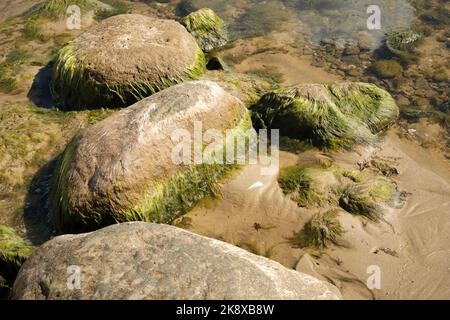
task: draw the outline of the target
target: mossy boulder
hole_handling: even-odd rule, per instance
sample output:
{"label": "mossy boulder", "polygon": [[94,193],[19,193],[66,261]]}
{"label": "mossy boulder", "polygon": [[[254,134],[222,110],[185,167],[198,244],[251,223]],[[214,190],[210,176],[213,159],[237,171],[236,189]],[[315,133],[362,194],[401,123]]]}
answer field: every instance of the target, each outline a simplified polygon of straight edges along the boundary
{"label": "mossy boulder", "polygon": [[228,41],[228,35],[225,23],[213,10],[207,8],[203,8],[184,17],[183,24],[186,28],[196,39],[201,49],[205,52],[210,52],[224,46]]}
{"label": "mossy boulder", "polygon": [[3,283],[0,282],[0,287],[7,287],[11,286],[22,264],[33,251],[34,247],[22,238],[12,229],[4,225],[0,225],[0,280],[2,279]]}
{"label": "mossy boulder", "polygon": [[317,84],[298,85],[294,87],[272,91],[262,96],[260,100],[252,107],[254,127],[259,128],[279,129],[282,136],[305,141],[320,148],[331,149],[338,149],[342,147],[349,147],[355,144],[371,144],[377,141],[377,135],[396,121],[399,114],[398,108],[394,100],[388,92],[374,85],[365,83],[340,83],[327,85]]}
{"label": "mossy boulder", "polygon": [[75,232],[95,229],[115,222],[136,221],[145,221],[167,223],[190,210],[198,201],[207,196],[216,196],[219,192],[217,182],[234,168],[234,164],[221,164],[212,162],[200,164],[175,164],[172,158],[174,150],[181,143],[171,138],[175,131],[186,130],[194,140],[194,123],[198,121],[202,123],[203,132],[209,129],[224,130],[240,128],[246,130],[251,127],[249,112],[240,100],[227,93],[213,81],[195,81],[180,84],[162,91],[110,116],[104,120],[86,129],[70,143],[61,157],[55,176],[51,192],[51,207],[61,230]]}
{"label": "mossy boulder", "polygon": [[205,56],[194,39],[181,24],[172,20],[157,19],[135,14],[126,14],[108,18],[63,47],[58,53],[53,66],[53,77],[51,85],[52,93],[57,102],[64,108],[71,109],[79,109],[103,107],[120,107],[127,106],[141,99],[180,82],[199,78],[204,72],[206,68]]}
{"label": "mossy boulder", "polygon": [[389,32],[386,36],[386,46],[389,51],[393,54],[407,61],[417,59],[417,55],[414,50],[424,36],[410,29],[400,29]]}
{"label": "mossy boulder", "polygon": [[384,79],[390,79],[395,78],[402,75],[403,71],[403,66],[402,68],[401,64],[394,60],[377,60],[372,66],[372,70],[379,78]]}

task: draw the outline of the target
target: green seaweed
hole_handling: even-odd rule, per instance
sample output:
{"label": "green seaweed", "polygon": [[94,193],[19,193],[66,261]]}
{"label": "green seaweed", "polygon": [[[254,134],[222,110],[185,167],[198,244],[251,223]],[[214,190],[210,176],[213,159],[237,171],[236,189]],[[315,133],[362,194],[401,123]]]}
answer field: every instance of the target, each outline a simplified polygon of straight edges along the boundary
{"label": "green seaweed", "polygon": [[364,216],[376,222],[382,215],[384,206],[391,205],[395,199],[397,192],[395,185],[389,180],[373,171],[368,170],[362,171],[342,168],[334,165],[326,166],[313,165],[315,166],[295,166],[281,169],[278,180],[281,188],[286,195],[290,195],[291,199],[296,202],[302,207],[339,207],[352,214]]}
{"label": "green seaweed", "polygon": [[304,228],[300,233],[295,235],[291,242],[302,247],[313,247],[321,249],[326,248],[333,244],[335,245],[339,245],[339,239],[345,232],[338,219],[339,212],[336,210],[329,210],[328,212],[315,214],[310,221],[307,222]]}
{"label": "green seaweed", "polygon": [[225,45],[228,40],[228,36],[225,23],[212,9],[204,8],[190,14],[183,18],[183,24],[186,28],[197,40],[200,47],[203,51],[208,52],[219,48]]}
{"label": "green seaweed", "polygon": [[395,78],[401,76],[403,72],[403,68],[397,61],[393,60],[378,60],[373,64],[371,68],[373,73],[382,79],[390,79]]}
{"label": "green seaweed", "polygon": [[113,16],[127,13],[129,8],[127,4],[121,1],[115,0],[103,0],[102,2],[107,4],[111,7],[109,8],[104,8],[100,9],[95,12],[95,20],[100,21]]}
{"label": "green seaweed", "polygon": [[406,61],[414,61],[418,59],[417,55],[414,51],[414,49],[422,39],[423,37],[422,35],[409,29],[402,29],[389,32],[386,36],[386,40],[385,41],[387,49],[393,54]]}
{"label": "green seaweed", "polygon": [[398,109],[393,98],[386,91],[370,84],[358,83],[339,85],[317,85],[310,88],[310,93],[300,93],[298,88],[279,89],[265,94],[251,109],[253,113],[254,125],[257,129],[261,128],[280,129],[280,135],[305,141],[319,148],[334,150],[349,147],[355,144],[373,144],[377,139],[378,134],[396,121],[398,114]]}
{"label": "green seaweed", "polygon": [[320,192],[316,190],[312,187],[313,181],[313,177],[316,172],[312,172],[314,169],[306,167],[294,166],[296,167],[291,167],[285,168],[281,170],[278,178],[278,182],[281,188],[285,194],[292,194],[291,199],[296,202],[302,207],[306,207],[312,204],[318,204],[322,201]]}
{"label": "green seaweed", "polygon": [[359,186],[355,187],[355,186],[348,185],[348,186],[343,187],[339,199],[339,206],[346,211],[352,214],[357,215],[363,216],[373,221],[378,221],[381,216],[381,211],[379,205],[369,196],[364,188]]}
{"label": "green seaweed", "polygon": [[4,225],[0,225],[0,276],[4,278],[7,284],[12,284],[13,281],[22,264],[33,251],[34,247],[23,239],[12,229]]}
{"label": "green seaweed", "polygon": [[31,12],[30,16],[34,18],[39,17],[49,18],[52,19],[56,19],[65,15],[68,7],[72,5],[76,5],[82,9],[87,10],[92,9],[96,5],[96,1],[90,0],[48,0]]}
{"label": "green seaweed", "polygon": [[184,81],[199,79],[206,69],[206,61],[203,53],[199,47],[194,62],[183,74],[167,78],[161,77],[159,81],[153,82],[148,81],[144,82],[118,83],[107,83],[99,82],[92,76],[81,57],[78,57],[73,46],[70,42],[60,50],[56,58],[53,69],[53,78],[51,84],[51,90],[54,97],[63,109],[88,109],[102,107],[108,108],[117,107],[124,107],[164,89],[171,86]]}

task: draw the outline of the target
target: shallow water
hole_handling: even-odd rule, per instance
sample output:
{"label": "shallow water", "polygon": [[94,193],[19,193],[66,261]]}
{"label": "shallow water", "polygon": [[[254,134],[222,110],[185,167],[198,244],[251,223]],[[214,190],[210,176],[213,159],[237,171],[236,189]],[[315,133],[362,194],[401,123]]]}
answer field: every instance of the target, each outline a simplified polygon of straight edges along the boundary
{"label": "shallow water", "polygon": [[[235,0],[230,1],[216,0],[207,1],[201,0],[181,0],[178,6],[180,14],[184,14],[205,6],[211,8],[222,15],[230,25],[233,37],[263,35],[273,31],[280,31],[289,30],[294,36],[301,35],[306,37],[316,45],[323,41],[339,44],[352,43],[357,44],[361,32],[366,32],[373,40],[372,48],[375,49],[380,46],[384,33],[394,29],[410,27],[415,11],[412,5],[406,0],[393,1],[389,0],[352,0],[342,1],[320,0]],[[379,9],[380,26],[375,30],[369,30],[367,25],[375,14],[373,5]]]}

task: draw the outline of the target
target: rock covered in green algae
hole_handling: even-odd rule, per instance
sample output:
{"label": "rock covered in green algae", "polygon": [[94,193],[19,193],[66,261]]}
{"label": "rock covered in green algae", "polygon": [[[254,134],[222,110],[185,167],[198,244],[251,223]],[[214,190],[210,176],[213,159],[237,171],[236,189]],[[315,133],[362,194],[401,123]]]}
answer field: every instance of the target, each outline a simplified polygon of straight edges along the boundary
{"label": "rock covered in green algae", "polygon": [[61,49],[57,55],[53,68],[53,77],[51,85],[53,96],[63,108],[74,109],[81,109],[101,107],[121,107],[129,105],[141,99],[180,82],[199,78],[204,72],[206,68],[205,56],[194,39],[181,24],[172,20],[157,19],[135,14],[126,14],[108,18],[84,33]]}
{"label": "rock covered in green algae", "polygon": [[18,271],[23,263],[35,248],[23,239],[12,229],[4,225],[0,225],[0,280],[3,279],[3,285],[0,281],[0,287],[11,285]]}
{"label": "rock covered in green algae", "polygon": [[393,60],[378,60],[373,64],[372,69],[372,70],[379,78],[384,79],[389,79],[398,77],[402,75],[403,71],[403,67],[397,61]]}
{"label": "rock covered in green algae", "polygon": [[196,39],[201,49],[205,52],[210,52],[224,46],[228,41],[228,35],[225,23],[214,11],[208,8],[203,8],[184,17],[183,24],[186,28]]}
{"label": "rock covered in green algae", "polygon": [[194,122],[201,121],[204,132],[209,129],[224,130],[236,128],[251,129],[251,121],[248,111],[240,100],[227,93],[216,83],[209,81],[195,81],[180,84],[162,91],[112,115],[108,118],[88,128],[71,142],[62,156],[57,169],[51,193],[52,208],[59,226],[63,230],[76,232],[93,229],[116,222],[133,221],[148,221],[162,223],[168,223],[189,210],[205,196],[213,196],[217,194],[217,181],[231,170],[233,166],[213,164],[193,165],[176,165],[172,158],[173,151],[180,142],[170,136],[176,131],[186,129],[193,141]]}
{"label": "rock covered in green algae", "polygon": [[399,114],[398,108],[390,94],[374,85],[365,83],[340,83],[327,85],[317,84],[307,84],[273,91],[266,94],[252,107],[254,125],[258,128],[280,129],[280,134],[287,137],[307,141],[318,147],[332,149],[338,149],[342,147],[349,147],[355,144],[370,144],[375,142],[378,134],[396,121]]}
{"label": "rock covered in green algae", "polygon": [[417,58],[416,53],[415,55],[414,50],[417,45],[422,39],[422,35],[410,29],[401,29],[399,30],[395,30],[388,33],[385,40],[386,46],[390,52],[399,57],[408,60]]}
{"label": "rock covered in green algae", "polygon": [[[90,300],[95,299],[118,300],[163,300],[167,299],[182,300],[239,300],[243,299],[262,300],[336,300],[341,298],[339,290],[330,284],[302,273],[291,270],[272,260],[252,254],[235,246],[188,232],[171,226],[137,222],[111,226],[92,233],[80,235],[67,235],[56,238],[44,244],[30,257],[21,270],[14,285],[12,295],[12,299],[73,299]],[[69,264],[79,266],[82,273],[81,290],[70,290],[67,286],[67,268]]]}

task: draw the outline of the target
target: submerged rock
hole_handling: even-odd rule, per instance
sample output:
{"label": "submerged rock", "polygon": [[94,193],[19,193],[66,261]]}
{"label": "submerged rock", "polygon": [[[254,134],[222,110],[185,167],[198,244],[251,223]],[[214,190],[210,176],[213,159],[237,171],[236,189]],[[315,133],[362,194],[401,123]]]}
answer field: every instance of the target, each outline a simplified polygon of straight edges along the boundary
{"label": "submerged rock", "polygon": [[199,78],[205,70],[205,57],[195,40],[186,30],[183,26],[176,21],[157,19],[135,14],[126,14],[112,17],[103,21],[68,44],[59,51],[53,69],[53,78],[51,87],[54,97],[62,107],[70,109],[80,109],[100,107],[123,107],[180,82]]}
{"label": "submerged rock", "polygon": [[23,263],[35,248],[23,239],[12,229],[3,225],[0,225],[0,289],[10,286],[14,280],[17,273]]}
{"label": "submerged rock", "polygon": [[[167,223],[191,209],[203,197],[218,194],[217,181],[232,169],[234,165],[204,164],[195,165],[175,164],[172,155],[182,139],[171,139],[174,133],[188,133],[193,142],[195,122],[201,122],[202,130],[215,129],[219,131],[240,128],[245,129],[252,127],[249,113],[241,101],[223,90],[219,85],[209,81],[197,81],[180,84],[162,91],[131,106],[88,128],[73,140],[66,149],[59,162],[52,187],[51,206],[59,226],[63,230],[77,231],[90,230],[116,222],[135,221],[146,221]],[[187,160],[194,160],[191,154]]]}
{"label": "submerged rock", "polygon": [[385,43],[388,50],[395,55],[401,58],[408,60],[412,60],[417,59],[417,55],[414,52],[414,50],[417,45],[422,39],[422,35],[409,29],[402,29],[389,32],[386,36]]}
{"label": "submerged rock", "polygon": [[372,69],[372,70],[379,78],[384,79],[388,79],[395,78],[401,76],[403,72],[403,68],[397,61],[393,60],[378,60],[373,64]]}
{"label": "submerged rock", "polygon": [[[145,300],[164,299],[210,300],[269,299],[281,300],[292,299],[340,299],[340,294],[336,288],[329,284],[302,273],[287,269],[278,263],[255,255],[226,243],[196,235],[171,226],[145,223],[128,223],[112,226],[89,234],[60,236],[46,243],[33,254],[21,269],[13,288],[12,299],[99,299],[128,300],[141,299]],[[78,289],[70,290],[68,286],[68,266],[76,266],[79,270],[80,280]]]}
{"label": "submerged rock", "polygon": [[183,20],[183,24],[186,28],[196,39],[201,49],[205,52],[210,52],[224,46],[228,41],[228,35],[224,21],[212,10],[207,8],[203,8],[186,16]]}
{"label": "submerged rock", "polygon": [[258,128],[280,129],[280,134],[288,137],[307,141],[318,147],[330,149],[338,149],[342,147],[349,147],[355,144],[370,144],[376,141],[377,134],[390,126],[397,120],[399,112],[394,100],[388,92],[371,84],[361,83],[341,83],[328,85],[316,84],[300,85],[286,89],[281,89],[267,93],[252,107],[254,125]]}

